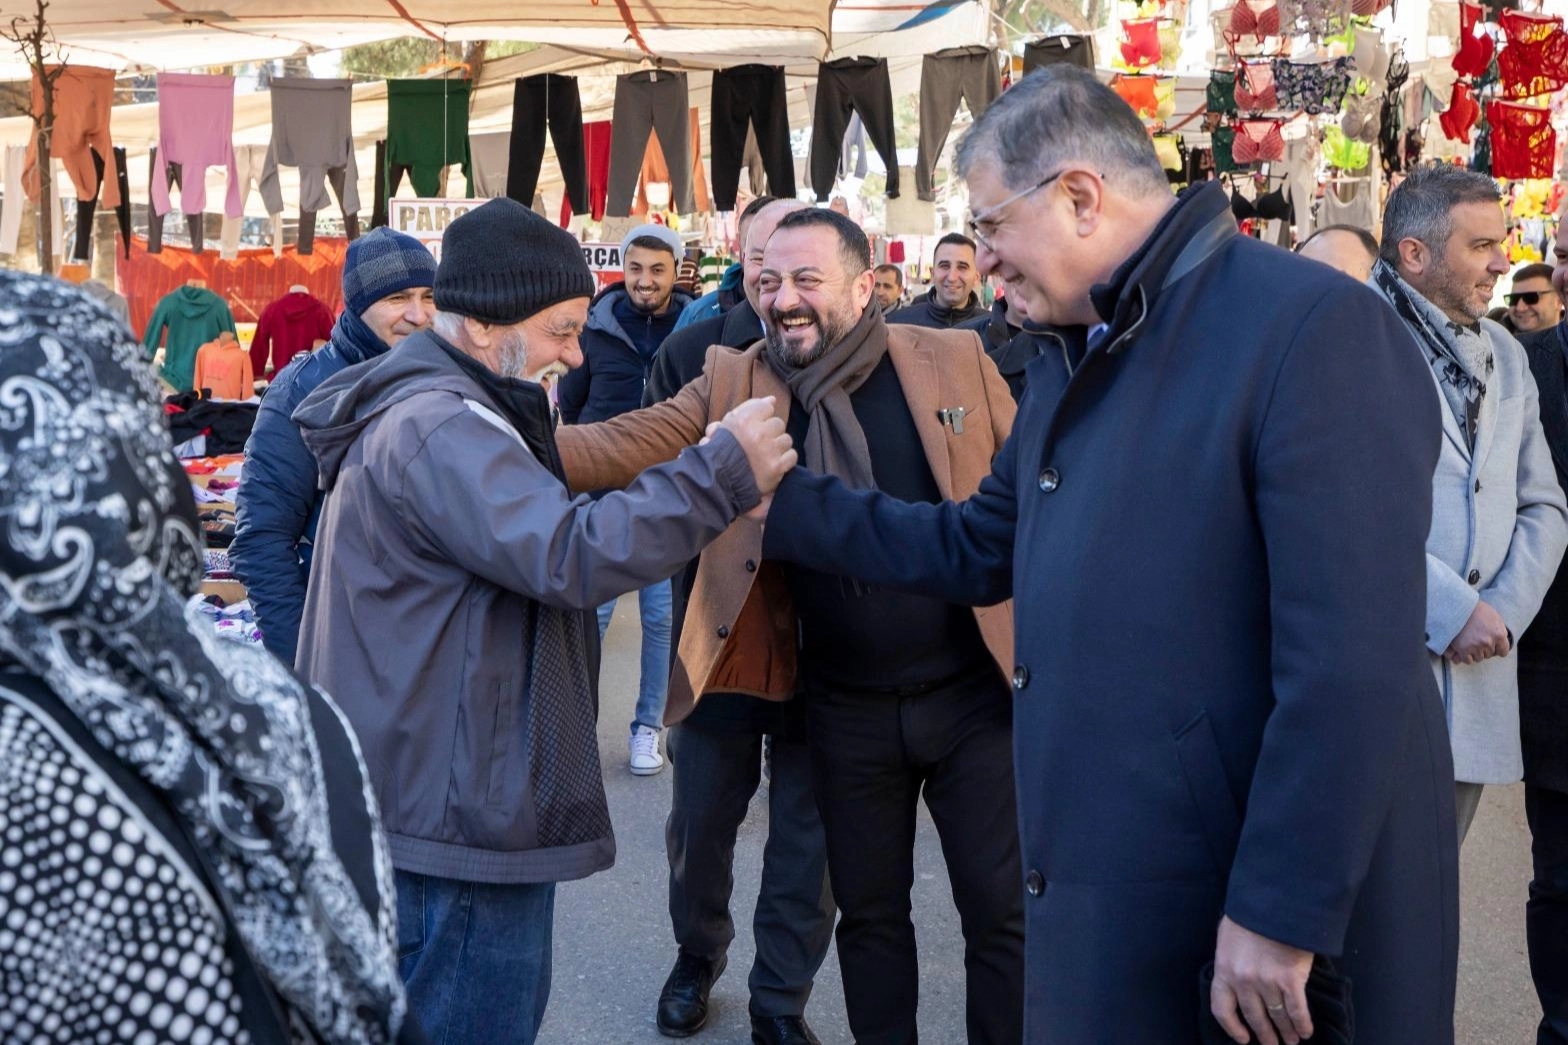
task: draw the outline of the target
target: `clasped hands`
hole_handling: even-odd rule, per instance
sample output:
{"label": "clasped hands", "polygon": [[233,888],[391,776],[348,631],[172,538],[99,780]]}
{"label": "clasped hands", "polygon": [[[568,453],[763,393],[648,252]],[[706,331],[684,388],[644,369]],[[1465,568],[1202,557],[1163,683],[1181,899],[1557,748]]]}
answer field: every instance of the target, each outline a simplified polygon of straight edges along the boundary
{"label": "clasped hands", "polygon": [[787,473],[796,466],[798,458],[783,420],[775,416],[775,397],[769,396],[745,401],[731,410],[719,421],[710,423],[699,445],[705,444],[720,427],[730,432],[744,450],[762,500],[746,517],[759,521],[763,520],[771,503],[772,494]]}

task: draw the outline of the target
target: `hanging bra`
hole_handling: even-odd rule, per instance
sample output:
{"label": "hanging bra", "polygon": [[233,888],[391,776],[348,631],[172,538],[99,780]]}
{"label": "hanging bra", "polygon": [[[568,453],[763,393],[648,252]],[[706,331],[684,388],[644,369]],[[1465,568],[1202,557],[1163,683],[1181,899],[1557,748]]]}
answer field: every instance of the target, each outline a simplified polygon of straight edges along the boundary
{"label": "hanging bra", "polygon": [[1325,62],[1295,62],[1284,59],[1275,59],[1272,64],[1275,82],[1278,86],[1281,106],[1290,109],[1298,109],[1310,115],[1339,111],[1351,82],[1349,57],[1342,57]]}
{"label": "hanging bra", "polygon": [[1233,158],[1238,165],[1247,166],[1255,163],[1278,161],[1284,159],[1285,145],[1281,131],[1282,122],[1278,120],[1265,120],[1243,119],[1236,124],[1236,134],[1232,150]]}
{"label": "hanging bra", "polygon": [[1235,98],[1236,74],[1233,70],[1223,70],[1217,69],[1211,71],[1210,79],[1206,92],[1206,107],[1208,112],[1234,115],[1237,111],[1237,103]]}
{"label": "hanging bra", "polygon": [[1361,141],[1370,145],[1376,143],[1381,129],[1381,99],[1371,93],[1363,94],[1352,92],[1345,99],[1340,127],[1348,138]]}
{"label": "hanging bra", "polygon": [[1253,201],[1244,196],[1239,189],[1233,183],[1231,197],[1231,211],[1238,223],[1254,219],[1260,216]]}
{"label": "hanging bra", "polygon": [[1479,105],[1472,96],[1470,84],[1458,81],[1454,86],[1448,107],[1439,117],[1439,124],[1446,138],[1466,144],[1470,143],[1470,131],[1477,124],[1481,111]]}
{"label": "hanging bra", "polygon": [[1295,216],[1293,204],[1286,197],[1287,184],[1282,184],[1280,188],[1259,196],[1256,202],[1256,210],[1258,217],[1267,220],[1295,222]]}
{"label": "hanging bra", "polygon": [[1159,67],[1164,70],[1174,70],[1182,53],[1179,27],[1172,22],[1161,26],[1159,30],[1160,52]]}
{"label": "hanging bra", "polygon": [[1277,0],[1282,36],[1306,35],[1315,40],[1320,40],[1332,34],[1335,30],[1349,25],[1351,13],[1351,0]]}
{"label": "hanging bra", "polygon": [[1238,111],[1255,113],[1275,110],[1280,108],[1273,69],[1267,62],[1239,62],[1235,81],[1234,94],[1235,104]]}
{"label": "hanging bra", "polygon": [[1132,75],[1116,74],[1108,84],[1141,118],[1160,121],[1169,119],[1175,112],[1175,80],[1149,75]]}
{"label": "hanging bra", "polygon": [[1484,13],[1483,8],[1466,0],[1460,0],[1459,7],[1460,28],[1459,37],[1459,48],[1452,60],[1452,66],[1461,75],[1479,79],[1486,74],[1495,52],[1495,43],[1489,34],[1476,35],[1475,31]]}
{"label": "hanging bra", "polygon": [[1279,36],[1281,31],[1280,13],[1277,5],[1271,3],[1266,7],[1254,6],[1255,0],[1237,0],[1231,15],[1229,33],[1237,38],[1251,33],[1260,44],[1266,38]]}
{"label": "hanging bra", "polygon": [[1385,81],[1388,70],[1389,56],[1387,50],[1383,47],[1381,34],[1379,30],[1358,28],[1353,32],[1354,42],[1350,55],[1353,60],[1356,74],[1365,79],[1375,86],[1379,86]]}
{"label": "hanging bra", "polygon": [[1506,9],[1501,16],[1501,23],[1509,44],[1499,52],[1497,60],[1505,97],[1517,100],[1551,93],[1568,82],[1568,35],[1564,31],[1562,19],[1550,16],[1524,14]]}
{"label": "hanging bra", "polygon": [[1152,135],[1152,141],[1156,155],[1165,170],[1180,173],[1184,168],[1184,160],[1183,151],[1176,137],[1168,134]]}
{"label": "hanging bra", "polygon": [[1128,69],[1139,70],[1158,64],[1161,57],[1161,45],[1157,19],[1122,20],[1125,38],[1120,44],[1121,57]]}
{"label": "hanging bra", "polygon": [[1325,129],[1321,155],[1329,166],[1350,171],[1361,170],[1370,164],[1371,147],[1364,142],[1348,139],[1337,125],[1330,125]]}

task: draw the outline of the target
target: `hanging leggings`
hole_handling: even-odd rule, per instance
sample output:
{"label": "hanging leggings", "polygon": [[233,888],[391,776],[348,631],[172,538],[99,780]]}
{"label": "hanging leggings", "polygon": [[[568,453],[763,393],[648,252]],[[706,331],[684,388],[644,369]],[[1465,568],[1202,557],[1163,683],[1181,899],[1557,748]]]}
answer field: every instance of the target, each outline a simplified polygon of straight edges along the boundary
{"label": "hanging leggings", "polygon": [[[253,188],[259,189],[268,146],[258,145],[240,145],[235,147],[235,181],[237,185],[239,207],[242,212],[250,197]],[[220,258],[232,261],[237,258],[244,217],[225,217],[222,224]],[[271,215],[273,252],[275,257],[281,257],[283,243],[282,217],[281,213]]]}
{"label": "hanging leggings", "polygon": [[439,195],[443,169],[460,163],[466,179],[472,182],[468,140],[468,117],[470,85],[463,80],[389,80],[386,161],[389,196],[395,194],[405,173],[409,176],[418,197],[429,198]]}
{"label": "hanging leggings", "polygon": [[1092,39],[1085,35],[1065,34],[1046,37],[1026,43],[1023,56],[1023,70],[1026,75],[1033,70],[1054,64],[1069,64],[1092,71],[1094,67],[1094,55]]}
{"label": "hanging leggings", "polygon": [[629,216],[650,133],[656,133],[664,156],[681,158],[670,164],[672,204],[681,214],[693,214],[695,207],[689,157],[691,152],[687,74],[651,70],[617,76],[611,125],[615,128],[610,145],[608,198],[606,212],[611,217]]}
{"label": "hanging leggings", "polygon": [[607,211],[612,133],[612,123],[608,121],[598,121],[584,125],[585,152],[587,157],[589,217],[596,222],[602,221]]}
{"label": "hanging leggings", "polygon": [[[185,195],[184,184],[185,174],[183,165],[178,163],[159,164],[159,148],[153,147],[149,153],[151,185],[158,178],[162,169],[168,185],[179,188],[183,199]],[[166,215],[157,211],[156,206],[149,206],[148,254],[159,254],[162,250],[162,240]],[[203,254],[205,249],[204,230],[204,215],[198,212],[185,214],[192,247],[197,254]],[[204,169],[198,176],[205,177]]]}
{"label": "hanging leggings", "polygon": [[859,114],[887,172],[887,198],[899,196],[899,173],[895,145],[892,95],[886,59],[856,57],[821,63],[819,69],[810,158],[812,188],[819,200],[826,200],[831,192],[842,148],[842,139],[853,111]]}
{"label": "hanging leggings", "polygon": [[513,118],[505,195],[531,207],[543,158],[547,125],[565,185],[566,196],[575,211],[587,211],[587,175],[583,145],[583,124],[578,83],[575,77],[552,74],[541,74],[515,80]]}
{"label": "hanging leggings", "polygon": [[991,49],[980,45],[946,49],[923,57],[919,113],[919,146],[915,172],[917,196],[922,200],[934,200],[934,167],[946,143],[961,99],[967,104],[971,116],[977,118],[1002,92],[996,56]]}
{"label": "hanging leggings", "polygon": [[[4,148],[4,196],[0,206],[0,254],[14,256],[17,252],[23,218],[30,202],[23,188],[23,173],[26,166],[27,146],[15,145]],[[53,253],[58,257],[63,253],[63,215],[59,193],[51,193]]]}
{"label": "hanging leggings", "polygon": [[312,253],[316,213],[328,203],[327,184],[329,179],[344,215],[346,233],[350,241],[358,236],[358,174],[352,134],[352,81],[345,79],[287,78],[274,79],[271,88],[273,131],[259,188],[269,214],[280,215],[284,209],[278,169],[282,165],[299,167],[301,219],[298,252],[305,255]]}
{"label": "hanging leggings", "polygon": [[782,67],[750,63],[713,73],[711,121],[712,171],[714,204],[721,212],[735,209],[739,178],[746,147],[748,129],[754,131],[771,195],[786,199],[795,197],[795,180],[789,133],[785,73]]}
{"label": "hanging leggings", "polygon": [[[130,258],[131,213],[125,148],[115,146],[112,150],[116,168],[115,182],[118,188],[120,203],[114,208],[120,230],[125,258]],[[77,231],[73,255],[74,260],[90,260],[93,223],[98,199],[82,199],[77,202]],[[106,163],[95,149],[91,154],[99,181],[101,195]]]}

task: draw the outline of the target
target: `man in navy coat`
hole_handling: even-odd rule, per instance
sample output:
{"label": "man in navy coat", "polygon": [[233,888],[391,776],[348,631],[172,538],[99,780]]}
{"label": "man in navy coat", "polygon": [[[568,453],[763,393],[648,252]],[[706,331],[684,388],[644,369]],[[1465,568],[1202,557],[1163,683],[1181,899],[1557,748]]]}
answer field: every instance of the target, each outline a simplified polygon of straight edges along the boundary
{"label": "man in navy coat", "polygon": [[[1317,1030],[1305,987],[1317,958],[1351,980],[1357,1040],[1385,1045],[1451,1045],[1458,934],[1457,854],[1451,765],[1443,713],[1424,651],[1426,541],[1441,428],[1423,357],[1391,309],[1347,276],[1238,235],[1223,191],[1211,182],[1173,197],[1141,121],[1091,74],[1060,64],[1029,75],[984,113],[959,148],[982,271],[999,276],[1035,320],[1068,331],[1069,349],[1032,362],[1016,427],[979,492],[963,504],[909,505],[798,470],[779,488],[766,529],[765,555],[976,604],[1016,600],[1015,755],[1027,911],[1026,1037],[1030,1045],[1234,1041],[1296,1044]],[[950,439],[965,439],[962,403],[942,404]]]}

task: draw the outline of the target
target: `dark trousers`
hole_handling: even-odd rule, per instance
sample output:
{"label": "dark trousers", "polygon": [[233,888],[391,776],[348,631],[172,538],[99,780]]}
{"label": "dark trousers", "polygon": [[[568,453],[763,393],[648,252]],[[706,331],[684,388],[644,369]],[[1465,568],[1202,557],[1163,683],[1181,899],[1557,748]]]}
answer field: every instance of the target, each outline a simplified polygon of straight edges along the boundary
{"label": "dark trousers", "polygon": [[1011,691],[994,666],[916,697],[810,688],[807,709],[814,782],[827,835],[831,883],[842,916],[836,933],[849,1023],[856,1045],[913,1045],[917,1040],[918,966],[911,907],[917,804],[922,792],[938,832],[965,938],[967,1041],[973,1045],[1019,1045],[1023,1035],[1024,925],[1022,879],[1013,772]]}
{"label": "dark trousers", "polygon": [[734,210],[749,123],[752,128],[765,170],[769,195],[790,200],[796,196],[788,117],[784,67],[750,64],[714,72],[713,77],[711,120],[711,161],[713,196],[716,209],[724,211]]}
{"label": "dark trousers", "polygon": [[1526,915],[1527,943],[1532,976],[1543,1011],[1536,1039],[1537,1045],[1568,1045],[1568,793],[1526,784],[1525,809],[1532,836],[1533,879],[1529,888]]}
{"label": "dark trousers", "polygon": [[919,140],[915,173],[918,199],[934,201],[934,167],[947,141],[960,100],[966,103],[972,116],[977,118],[1001,94],[1001,82],[995,51],[983,46],[967,46],[943,50],[923,57],[919,112]]}
{"label": "dark trousers", "polygon": [[[115,165],[114,175],[117,180],[121,202],[116,208],[116,215],[121,234],[123,248],[126,258],[130,257],[131,215],[131,206],[126,165],[126,149],[115,146],[112,151]],[[77,206],[77,226],[73,257],[78,260],[89,260],[91,253],[93,222],[98,200],[97,196],[91,199],[79,200]],[[105,160],[96,149],[91,149],[91,155],[98,178],[100,196],[105,176],[106,165]]]}
{"label": "dark trousers", "polygon": [[540,74],[516,80],[506,188],[507,196],[531,208],[543,159],[547,126],[565,184],[567,197],[574,213],[588,213],[587,173],[579,89],[576,77],[553,74]]}
{"label": "dark trousers", "polygon": [[617,76],[612,115],[607,212],[610,217],[628,217],[643,165],[650,131],[656,134],[670,173],[673,209],[684,215],[695,211],[691,137],[687,77],[683,72],[645,71]]}
{"label": "dark trousers", "polygon": [[1074,33],[1044,37],[1026,43],[1023,56],[1023,70],[1026,75],[1035,69],[1054,64],[1068,64],[1094,71],[1094,55],[1092,38]]}
{"label": "dark trousers", "polygon": [[887,197],[895,199],[899,194],[899,181],[894,132],[893,104],[887,62],[881,58],[848,58],[820,64],[813,126],[810,161],[812,188],[819,200],[827,199],[832,189],[851,112],[858,113],[887,171]]}
{"label": "dark trousers", "polygon": [[[183,166],[178,163],[160,164],[156,146],[150,152],[150,178],[165,177],[170,187],[180,188],[183,196]],[[154,254],[161,253],[165,214],[159,214],[149,206],[148,252]],[[199,254],[204,252],[203,214],[186,214],[187,225],[193,250]],[[205,176],[203,171],[197,176]]]}
{"label": "dark trousers", "polygon": [[[772,743],[768,833],[753,927],[756,955],[749,979],[751,1013],[763,1017],[803,1015],[814,979],[831,945],[835,909],[827,881],[825,841],[811,786],[810,759],[805,741],[775,737]],[[675,939],[683,951],[711,961],[724,955],[736,932],[728,904],[733,890],[733,858],[737,832],[760,781],[762,736],[724,732],[682,724],[671,728],[667,747],[674,771],[672,808],[665,828],[670,874],[669,901]]]}

